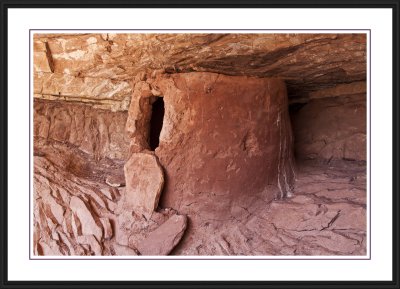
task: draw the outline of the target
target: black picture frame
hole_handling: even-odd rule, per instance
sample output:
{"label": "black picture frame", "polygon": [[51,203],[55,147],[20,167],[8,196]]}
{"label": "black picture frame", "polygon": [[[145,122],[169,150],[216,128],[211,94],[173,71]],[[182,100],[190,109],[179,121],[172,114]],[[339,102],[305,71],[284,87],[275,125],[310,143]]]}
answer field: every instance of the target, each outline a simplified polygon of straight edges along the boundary
{"label": "black picture frame", "polygon": [[[94,1],[90,0],[68,0],[52,1],[42,0],[22,1],[0,0],[1,6],[0,68],[1,72],[0,77],[1,99],[0,110],[1,127],[0,150],[0,183],[1,187],[0,218],[0,288],[384,288],[400,288],[399,274],[400,270],[399,263],[400,258],[399,249],[399,213],[400,209],[399,200],[399,160],[400,101],[399,88],[400,67],[399,56],[400,52],[399,39],[400,0],[394,0],[292,0],[280,0],[214,1],[209,0],[197,1],[172,0],[164,1],[150,0],[146,1],[142,0],[125,1],[121,0]],[[392,37],[393,47],[393,104],[392,108],[393,118],[393,157],[392,164],[393,172],[392,197],[393,223],[392,234],[393,238],[392,281],[228,281],[115,281],[8,281],[8,272],[8,194],[12,193],[12,188],[8,182],[8,166],[13,160],[8,158],[8,131],[9,127],[8,118],[8,90],[7,86],[8,52],[8,11],[12,8],[322,8],[326,9],[335,8],[387,8],[392,9],[393,21],[393,33]]]}

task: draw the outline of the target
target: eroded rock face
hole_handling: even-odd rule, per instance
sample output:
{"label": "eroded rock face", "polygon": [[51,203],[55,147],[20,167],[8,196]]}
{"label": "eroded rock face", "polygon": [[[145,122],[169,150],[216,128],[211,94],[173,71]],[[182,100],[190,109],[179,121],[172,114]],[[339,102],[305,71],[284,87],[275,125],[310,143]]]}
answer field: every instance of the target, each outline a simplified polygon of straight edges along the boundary
{"label": "eroded rock face", "polygon": [[367,122],[366,111],[366,94],[351,94],[334,97],[312,100],[292,116],[294,129],[296,153],[299,158],[308,159],[328,159],[367,160],[367,137],[366,126]]}
{"label": "eroded rock face", "polygon": [[95,109],[89,105],[69,103],[56,101],[48,101],[35,99],[34,104],[34,137],[68,143],[77,147],[81,150],[98,158],[107,157],[113,159],[126,159],[128,155],[129,145],[129,139],[125,133],[124,126],[127,118],[127,114],[123,112],[112,112],[108,110],[99,109]]}
{"label": "eroded rock face", "polygon": [[41,255],[111,255],[110,247],[110,240],[113,234],[114,215],[120,195],[119,189],[108,186],[105,182],[107,176],[118,176],[123,175],[122,162],[108,159],[97,160],[91,155],[84,153],[75,147],[56,141],[37,138],[34,144],[34,171],[33,184],[34,190],[33,194],[34,212],[34,254]]}
{"label": "eroded rock face", "polygon": [[[116,160],[104,159],[98,160],[74,147],[69,147],[60,142],[42,140],[35,142],[34,175],[33,183],[34,215],[33,223],[34,227],[33,246],[35,255],[61,255],[134,256],[140,254],[144,255],[151,252],[151,248],[159,248],[159,252],[166,254],[177,245],[185,230],[186,216],[176,216],[176,211],[169,209],[165,209],[153,212],[147,220],[140,214],[125,209],[121,196],[125,194],[125,187],[115,187],[107,184],[106,179],[110,177],[119,178],[123,170],[123,163]],[[168,234],[159,234],[156,241],[148,235],[154,232],[164,232],[169,230]],[[143,247],[150,246],[148,251],[138,252],[139,243]],[[75,169],[69,169],[71,163],[75,163]],[[149,237],[149,242],[144,242]]]}
{"label": "eroded rock face", "polygon": [[102,227],[97,224],[95,219],[90,209],[86,206],[85,202],[78,197],[73,196],[70,201],[69,206],[74,214],[74,226],[78,236],[81,235],[94,235],[98,241],[103,237]]}
{"label": "eroded rock face", "polygon": [[[302,97],[310,91],[316,90],[342,83],[365,80],[366,34],[272,34],[268,33],[246,34],[189,34],[185,33],[145,34],[108,33],[102,34],[34,34],[34,47],[35,57],[34,61],[35,79],[43,79],[48,83],[45,90],[41,90],[42,85],[34,85],[37,97],[65,96],[67,100],[72,100],[84,92],[86,100],[96,104],[115,109],[127,109],[126,101],[121,105],[107,101],[129,99],[130,94],[127,82],[136,75],[144,72],[150,74],[157,69],[170,73],[205,71],[231,75],[244,75],[262,77],[279,77],[287,79],[290,94],[297,97]],[[77,83],[71,87],[67,83]]]}

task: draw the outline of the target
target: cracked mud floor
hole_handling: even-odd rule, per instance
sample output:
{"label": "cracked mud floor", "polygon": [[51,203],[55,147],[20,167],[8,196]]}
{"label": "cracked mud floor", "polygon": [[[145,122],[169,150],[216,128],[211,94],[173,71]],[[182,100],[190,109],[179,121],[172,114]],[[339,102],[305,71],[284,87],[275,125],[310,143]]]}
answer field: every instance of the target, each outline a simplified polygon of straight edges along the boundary
{"label": "cracked mud floor", "polygon": [[[293,197],[269,203],[257,198],[249,206],[236,207],[222,220],[212,219],[212,212],[196,212],[188,215],[189,219],[188,227],[183,238],[171,253],[173,255],[308,255],[366,255],[366,167],[364,162],[346,161],[333,161],[329,164],[315,161],[305,161],[297,165],[297,176]],[[116,188],[108,185],[106,179],[113,175],[118,179],[123,178],[122,164],[111,161],[98,162],[75,148],[55,143],[48,143],[40,149],[35,148],[34,193],[34,246],[36,255],[136,255],[135,246],[172,214],[174,210],[160,209],[147,221],[143,221],[140,217],[121,211],[120,196],[124,194],[125,187]],[[97,238],[81,237],[83,235],[95,236],[104,227],[104,235],[100,243]],[[79,225],[79,219],[85,220],[84,224]]]}

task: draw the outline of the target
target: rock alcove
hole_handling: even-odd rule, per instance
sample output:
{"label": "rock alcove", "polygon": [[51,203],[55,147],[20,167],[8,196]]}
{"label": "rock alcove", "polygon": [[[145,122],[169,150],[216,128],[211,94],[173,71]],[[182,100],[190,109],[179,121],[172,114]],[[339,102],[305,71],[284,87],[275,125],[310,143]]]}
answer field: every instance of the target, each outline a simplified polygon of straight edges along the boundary
{"label": "rock alcove", "polygon": [[36,255],[360,255],[365,254],[366,218],[366,38],[364,34],[35,34],[34,39],[34,227],[33,250]]}

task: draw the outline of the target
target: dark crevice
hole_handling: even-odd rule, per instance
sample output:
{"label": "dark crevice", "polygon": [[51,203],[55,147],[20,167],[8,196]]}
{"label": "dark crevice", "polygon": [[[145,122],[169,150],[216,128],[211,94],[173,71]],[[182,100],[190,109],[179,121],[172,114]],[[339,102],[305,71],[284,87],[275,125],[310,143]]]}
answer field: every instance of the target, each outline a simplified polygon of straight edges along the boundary
{"label": "dark crevice", "polygon": [[149,142],[150,148],[153,152],[159,145],[159,141],[161,130],[163,125],[164,111],[164,104],[163,97],[158,97],[156,101],[152,104],[152,114],[150,124],[150,137]]}
{"label": "dark crevice", "polygon": [[291,116],[296,113],[303,107],[308,103],[294,103],[289,105],[289,112]]}

